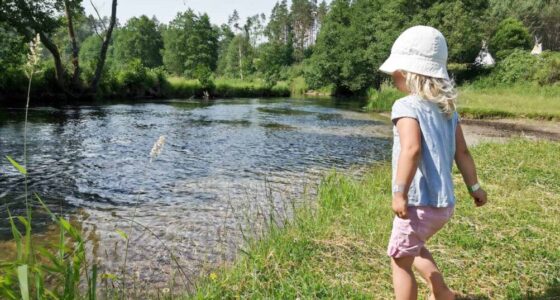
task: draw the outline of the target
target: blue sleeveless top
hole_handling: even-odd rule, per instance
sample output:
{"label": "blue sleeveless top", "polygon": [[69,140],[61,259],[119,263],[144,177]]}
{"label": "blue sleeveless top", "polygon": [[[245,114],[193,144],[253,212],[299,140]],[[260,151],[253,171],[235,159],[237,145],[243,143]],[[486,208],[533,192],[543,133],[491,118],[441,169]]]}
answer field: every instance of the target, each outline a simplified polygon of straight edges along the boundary
{"label": "blue sleeveless top", "polygon": [[[394,124],[397,119],[404,117],[414,118],[418,121],[421,131],[421,157],[414,177],[408,193],[408,206],[422,206],[443,207],[454,206],[455,201],[453,181],[451,173],[455,154],[455,133],[459,118],[455,111],[450,119],[443,113],[437,104],[427,101],[416,95],[410,95],[396,101],[392,107],[391,118]],[[395,181],[398,159],[400,152],[400,142],[397,127],[393,126],[392,179],[393,186]]]}

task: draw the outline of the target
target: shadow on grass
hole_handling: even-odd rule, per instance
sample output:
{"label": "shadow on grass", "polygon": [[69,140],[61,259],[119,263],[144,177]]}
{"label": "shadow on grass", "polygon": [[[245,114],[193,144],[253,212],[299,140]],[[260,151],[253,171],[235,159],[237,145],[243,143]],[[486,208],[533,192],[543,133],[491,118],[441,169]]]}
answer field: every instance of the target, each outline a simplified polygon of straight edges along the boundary
{"label": "shadow on grass", "polygon": [[534,294],[535,293],[530,293],[523,296],[522,299],[541,300],[545,300],[545,299],[549,300],[554,299],[560,299],[560,281],[556,281],[551,283],[549,287],[542,293]]}
{"label": "shadow on grass", "polygon": [[454,298],[457,300],[489,300],[490,298],[486,296],[482,295],[461,295]]}
{"label": "shadow on grass", "polygon": [[[544,292],[540,293],[527,293],[523,295],[516,295],[507,299],[513,299],[536,300],[545,300],[560,299],[560,282],[553,282]],[[461,295],[456,297],[456,300],[489,300],[490,298],[484,295]]]}

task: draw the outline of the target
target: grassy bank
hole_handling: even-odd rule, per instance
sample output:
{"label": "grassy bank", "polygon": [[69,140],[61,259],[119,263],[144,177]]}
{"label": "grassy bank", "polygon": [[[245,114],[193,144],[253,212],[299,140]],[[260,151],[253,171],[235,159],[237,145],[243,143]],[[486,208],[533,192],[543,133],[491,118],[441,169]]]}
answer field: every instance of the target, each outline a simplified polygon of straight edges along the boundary
{"label": "grassy bank", "polygon": [[460,97],[459,102],[461,111],[463,115],[475,118],[502,117],[518,117],[535,119],[556,120],[560,120],[560,86],[519,85],[508,87],[479,88],[469,85],[460,88]]}
{"label": "grassy bank", "polygon": [[209,91],[212,97],[220,98],[243,97],[286,97],[290,96],[290,87],[285,83],[279,83],[273,86],[269,86],[263,81],[244,81],[236,79],[217,78],[213,83],[213,87],[203,87],[198,80],[191,80],[179,77],[169,77],[167,86],[163,92],[165,98],[179,98],[202,97],[205,90]]}
{"label": "grassy bank", "polygon": [[[555,299],[560,296],[560,165],[558,159],[560,144],[548,142],[533,142],[517,140],[504,144],[482,144],[472,150],[478,165],[481,181],[489,194],[489,205],[476,209],[463,187],[459,174],[454,172],[458,201],[454,218],[428,245],[446,276],[449,285],[463,294],[479,299]],[[390,168],[385,165],[372,168],[364,178],[355,179],[339,174],[330,175],[321,184],[316,209],[302,208],[292,222],[282,229],[272,229],[267,238],[252,242],[234,265],[211,274],[200,283],[194,298],[347,298],[390,299],[392,295],[389,260],[385,253],[392,217],[390,209]],[[421,285],[423,294],[428,294],[425,285]]]}
{"label": "grassy bank", "polygon": [[[560,86],[546,86],[528,85],[520,85],[504,87],[491,87],[484,88],[468,85],[459,87],[459,97],[458,102],[460,114],[464,117],[479,119],[492,118],[524,118],[548,120],[560,120]],[[392,105],[395,100],[405,95],[389,85],[383,85],[380,90],[370,90],[368,94],[368,103],[365,109],[369,111],[390,111]]]}

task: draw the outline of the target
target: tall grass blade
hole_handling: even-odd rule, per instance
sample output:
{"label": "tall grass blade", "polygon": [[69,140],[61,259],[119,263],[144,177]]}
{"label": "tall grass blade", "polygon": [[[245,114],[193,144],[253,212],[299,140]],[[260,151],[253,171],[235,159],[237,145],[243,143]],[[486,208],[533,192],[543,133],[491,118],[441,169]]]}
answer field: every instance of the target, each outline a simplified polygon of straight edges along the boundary
{"label": "tall grass blade", "polygon": [[23,257],[22,244],[22,240],[21,242],[22,237],[21,233],[17,228],[13,220],[13,218],[9,210],[8,211],[9,220],[11,227],[12,235],[13,235],[15,243],[16,243],[17,259],[18,261],[22,261]]}
{"label": "tall grass blade", "polygon": [[96,296],[97,278],[97,265],[94,263],[92,267],[91,275],[91,279],[88,280],[88,299],[91,300],[96,300]]}
{"label": "tall grass blade", "polygon": [[27,174],[27,170],[13,159],[9,156],[6,156],[6,157],[9,161],[21,174],[25,175]]}
{"label": "tall grass blade", "polygon": [[22,265],[17,267],[17,275],[20,287],[21,292],[21,296],[23,300],[29,300],[28,276],[28,266],[26,265]]}

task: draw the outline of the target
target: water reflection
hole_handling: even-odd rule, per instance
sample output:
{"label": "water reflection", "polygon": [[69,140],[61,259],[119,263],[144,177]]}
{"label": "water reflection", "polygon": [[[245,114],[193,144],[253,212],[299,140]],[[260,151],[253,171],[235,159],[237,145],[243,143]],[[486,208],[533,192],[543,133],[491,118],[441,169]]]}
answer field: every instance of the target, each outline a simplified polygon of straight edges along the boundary
{"label": "water reflection", "polygon": [[[71,216],[80,223],[89,241],[89,250],[101,259],[105,268],[113,271],[122,265],[122,240],[114,230],[125,230],[131,238],[129,257],[129,271],[156,284],[167,282],[174,269],[170,256],[161,243],[173,251],[189,275],[196,274],[206,267],[232,259],[245,234],[259,234],[258,221],[272,211],[281,216],[289,217],[292,205],[308,190],[312,197],[314,184],[325,170],[363,166],[388,157],[390,127],[385,121],[352,109],[361,105],[350,102],[280,99],[235,99],[210,102],[173,100],[165,102],[54,108],[35,108],[29,112],[28,165],[30,190],[42,196],[52,209]],[[2,160],[0,182],[0,236],[5,240],[10,238],[7,221],[7,209],[18,215],[23,209],[23,179],[6,161]],[[0,153],[22,161],[23,110],[4,110],[0,115]],[[153,144],[161,134],[167,137],[162,155],[149,163],[149,153]],[[48,219],[39,213],[34,226],[39,232],[48,228]]]}

